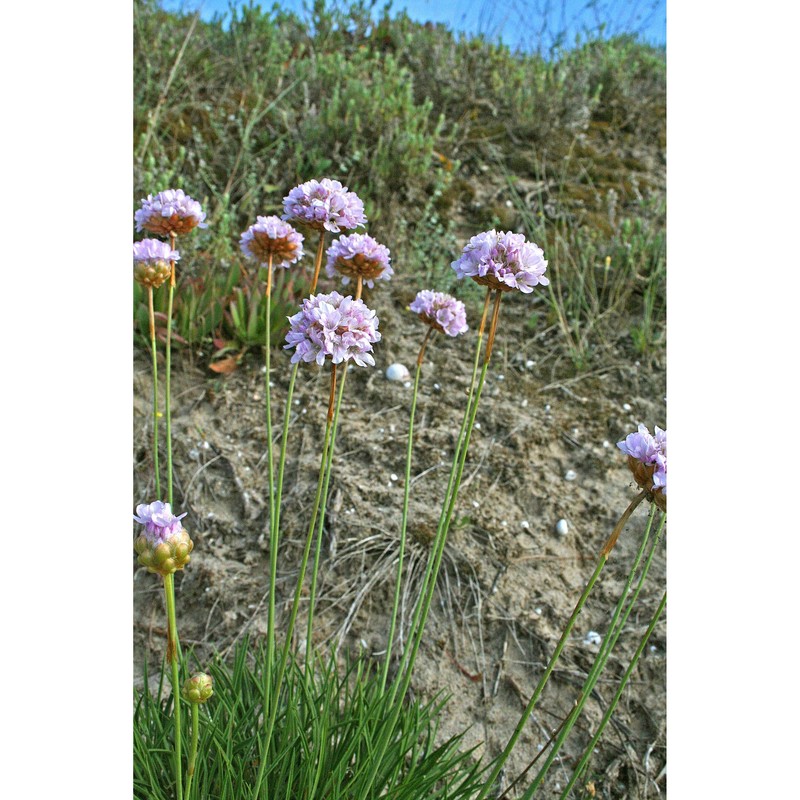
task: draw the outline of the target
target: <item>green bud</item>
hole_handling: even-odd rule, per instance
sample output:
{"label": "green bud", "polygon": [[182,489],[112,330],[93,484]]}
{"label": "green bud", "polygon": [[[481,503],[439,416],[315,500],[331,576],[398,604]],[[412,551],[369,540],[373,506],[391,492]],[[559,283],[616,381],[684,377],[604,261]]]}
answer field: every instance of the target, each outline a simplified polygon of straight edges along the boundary
{"label": "green bud", "polygon": [[181,693],[183,698],[188,702],[195,704],[201,704],[206,702],[213,694],[213,682],[211,676],[204,673],[198,673],[184,683]]}

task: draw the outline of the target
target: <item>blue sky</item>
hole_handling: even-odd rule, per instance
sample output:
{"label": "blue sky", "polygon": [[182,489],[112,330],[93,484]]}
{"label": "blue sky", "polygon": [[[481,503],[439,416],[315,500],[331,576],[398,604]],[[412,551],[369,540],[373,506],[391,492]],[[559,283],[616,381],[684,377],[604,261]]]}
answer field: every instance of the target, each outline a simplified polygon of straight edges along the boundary
{"label": "blue sky", "polygon": [[[508,45],[525,49],[541,45],[547,48],[555,32],[567,31],[567,43],[571,43],[577,33],[589,28],[594,30],[602,21],[615,33],[618,29],[639,31],[646,41],[660,46],[666,43],[666,0],[393,0],[392,11],[406,10],[410,17],[419,21],[443,22],[454,30],[500,37]],[[202,4],[201,17],[209,20],[215,13],[228,14],[229,0],[161,0],[163,7],[170,9],[194,10]],[[304,0],[286,0],[279,4],[285,9],[303,13]],[[271,0],[261,2],[261,8],[272,8]],[[236,6],[246,4],[246,0],[235,0]],[[379,0],[375,9],[380,10],[385,3]]]}

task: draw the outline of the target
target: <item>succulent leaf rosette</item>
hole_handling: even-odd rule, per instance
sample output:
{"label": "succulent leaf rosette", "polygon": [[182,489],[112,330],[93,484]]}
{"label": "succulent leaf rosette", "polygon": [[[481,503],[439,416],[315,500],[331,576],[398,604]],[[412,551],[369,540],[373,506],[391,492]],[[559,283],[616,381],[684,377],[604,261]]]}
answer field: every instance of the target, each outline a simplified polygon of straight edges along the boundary
{"label": "succulent leaf rosette", "polygon": [[274,266],[286,268],[300,260],[304,256],[303,245],[304,237],[289,224],[276,216],[258,216],[255,224],[251,226],[243,233],[239,244],[242,251],[246,256],[262,264],[268,264],[271,258]]}
{"label": "succulent leaf rosette", "polygon": [[472,237],[464,248],[461,257],[450,264],[459,278],[471,278],[478,283],[503,292],[518,290],[526,294],[531,292],[536,285],[549,285],[549,279],[544,275],[547,265],[542,249],[532,242],[527,242],[522,234],[490,230]]}
{"label": "succulent leaf rosette", "polygon": [[662,511],[666,512],[667,474],[667,453],[666,430],[654,427],[655,435],[651,435],[648,428],[639,423],[637,432],[629,434],[626,439],[616,444],[628,457],[628,465],[638,486],[650,492],[653,501]]}
{"label": "succulent leaf rosette", "polygon": [[467,331],[466,314],[464,303],[445,293],[423,290],[416,295],[415,300],[409,305],[409,310],[419,315],[421,320],[436,330],[444,333],[449,336],[454,337]]}
{"label": "succulent leaf rosette", "polygon": [[333,242],[327,253],[326,273],[329,278],[334,278],[338,272],[342,275],[342,284],[346,285],[352,280],[361,279],[367,287],[373,288],[375,279],[389,280],[393,274],[390,262],[390,250],[369,235],[355,233],[342,236]]}
{"label": "succulent leaf rosette", "polygon": [[150,571],[165,576],[184,568],[189,560],[189,555],[193,548],[193,543],[187,531],[183,529],[181,520],[187,513],[176,516],[172,514],[170,504],[158,501],[148,504],[139,504],[133,519],[143,525],[144,529],[135,540],[135,547],[139,563]]}
{"label": "succulent leaf rosette", "polygon": [[178,251],[172,249],[169,244],[160,240],[147,238],[133,243],[134,277],[137,282],[146,287],[158,288],[171,276],[171,263],[179,260],[180,256]]}
{"label": "succulent leaf rosette", "polygon": [[376,313],[367,307],[362,300],[332,292],[328,294],[318,294],[304,300],[300,311],[289,319],[291,328],[287,334],[284,349],[295,348],[290,362],[313,362],[321,366],[328,357],[334,365],[351,360],[359,366],[373,366],[372,345],[381,339]]}
{"label": "succulent leaf rosette", "polygon": [[284,220],[305,225],[313,229],[330,231],[336,233],[365,225],[367,221],[362,201],[355,192],[351,192],[338,181],[325,178],[320,181],[312,180],[299,185],[291,190],[284,200]]}
{"label": "succulent leaf rosette", "polygon": [[202,210],[200,203],[184,193],[182,189],[169,189],[154,195],[149,195],[141,201],[142,207],[135,212],[136,231],[146,230],[157,235],[166,236],[173,234],[186,234],[196,227],[207,228],[205,221],[206,215]]}

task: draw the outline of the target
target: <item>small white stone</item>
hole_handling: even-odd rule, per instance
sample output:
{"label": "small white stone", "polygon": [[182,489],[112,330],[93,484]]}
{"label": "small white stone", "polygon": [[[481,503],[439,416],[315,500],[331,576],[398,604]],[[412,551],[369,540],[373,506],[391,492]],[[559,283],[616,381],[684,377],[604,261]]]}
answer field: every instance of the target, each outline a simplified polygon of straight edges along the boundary
{"label": "small white stone", "polygon": [[390,474],[390,479],[393,483],[394,482],[398,480],[398,476],[394,473]]}
{"label": "small white stone", "polygon": [[528,400],[527,398],[523,398],[521,402],[521,406],[522,408],[526,408],[528,405]]}
{"label": "small white stone", "polygon": [[300,401],[299,399],[295,399],[294,401],[294,405],[298,406],[300,405]]}
{"label": "small white stone", "polygon": [[392,363],[386,370],[385,374],[387,379],[391,381],[404,382],[409,380],[410,374],[407,368],[403,364],[397,363]]}
{"label": "small white stone", "polygon": [[632,410],[632,406],[630,404],[626,403],[624,403],[622,407],[624,408],[622,409],[626,411],[630,411]]}
{"label": "small white stone", "polygon": [[537,607],[535,608],[535,612],[537,615],[541,615],[542,613],[542,609],[541,607]]}
{"label": "small white stone", "polygon": [[203,449],[207,450],[210,449],[210,444],[208,441],[204,440],[201,444],[202,449]]}
{"label": "small white stone", "polygon": [[550,404],[546,404],[544,407],[545,412],[550,412],[551,408]]}
{"label": "small white stone", "polygon": [[474,500],[473,499],[472,504],[474,508],[478,508],[480,504],[479,503],[477,500]]}
{"label": "small white stone", "polygon": [[565,473],[564,478],[565,480],[569,481],[573,481],[577,478],[577,474],[574,470],[570,469]]}
{"label": "small white stone", "polygon": [[649,649],[650,649],[650,652],[654,653],[657,651],[657,647],[655,645],[651,645]]}
{"label": "small white stone", "polygon": [[303,408],[300,413],[303,415],[307,413],[307,409]]}
{"label": "small white stone", "polygon": [[441,388],[439,384],[434,382],[433,387],[435,391],[440,391]]}
{"label": "small white stone", "polygon": [[520,524],[523,529],[527,530],[531,527],[530,526],[529,522],[526,520],[522,520]]}
{"label": "small white stone", "polygon": [[497,376],[497,380],[499,381],[503,381],[505,377],[504,374],[498,374]]}
{"label": "small white stone", "polygon": [[598,632],[594,631],[588,631],[584,638],[584,644],[591,645],[600,645],[602,641],[602,637]]}
{"label": "small white stone", "polygon": [[530,360],[526,360],[525,364],[526,368],[530,369],[534,367],[537,363],[533,360],[528,359]]}
{"label": "small white stone", "polygon": [[569,528],[567,520],[562,518],[563,519],[559,519],[555,527],[556,532],[560,535],[563,536],[567,535]]}
{"label": "small white stone", "polygon": [[199,451],[196,449],[191,449],[188,453],[189,458],[196,461],[199,460]]}
{"label": "small white stone", "polygon": [[480,430],[481,426],[480,422],[477,422],[474,424],[474,428]]}
{"label": "small white stone", "polygon": [[610,443],[608,440],[604,440],[602,444],[603,448],[607,448],[606,449],[610,447]]}
{"label": "small white stone", "polygon": [[260,370],[262,375],[266,373],[266,365],[263,365]]}
{"label": "small white stone", "polygon": [[412,385],[411,381],[405,381],[403,384],[404,388],[410,388]]}
{"label": "small white stone", "polygon": [[579,436],[579,430],[576,426],[571,429],[571,433],[573,437],[575,437]]}

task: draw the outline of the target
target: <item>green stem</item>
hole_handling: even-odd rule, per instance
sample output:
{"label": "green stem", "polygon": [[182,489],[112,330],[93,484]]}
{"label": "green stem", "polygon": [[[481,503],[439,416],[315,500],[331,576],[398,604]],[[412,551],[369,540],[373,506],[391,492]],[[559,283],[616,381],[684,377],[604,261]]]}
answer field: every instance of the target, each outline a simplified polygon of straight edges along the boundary
{"label": "green stem", "polygon": [[[438,538],[438,532],[443,524],[448,506],[448,500],[452,494],[470,416],[478,371],[485,327],[488,313],[491,290],[487,290],[478,334],[472,373],[467,397],[467,401],[453,456],[453,460],[437,529],[437,538],[434,542],[433,550],[428,560],[420,591],[420,598],[426,596],[428,587],[434,568],[436,545]],[[410,651],[405,648],[395,683],[392,689],[392,697],[396,697],[398,691],[400,678],[408,668]],[[418,629],[422,616],[422,604],[420,600],[415,607],[409,632],[409,640]]]}
{"label": "green stem", "polygon": [[275,650],[276,594],[277,569],[280,534],[280,519],[282,495],[289,427],[294,389],[299,365],[297,361],[292,368],[287,394],[284,416],[277,482],[277,489],[274,507],[275,513],[271,531],[270,554],[270,572],[268,614],[267,647],[267,656],[265,682],[265,698],[264,713],[269,714],[269,690],[272,680],[272,671]]}
{"label": "green stem", "polygon": [[175,738],[174,761],[174,766],[176,786],[176,798],[180,799],[183,793],[182,788],[181,735],[181,708],[178,648],[178,636],[176,620],[174,588],[174,574],[164,575],[164,586],[168,620],[167,662],[171,665],[171,673],[174,713],[174,734]]}
{"label": "green stem", "polygon": [[258,797],[266,770],[269,748],[277,714],[279,696],[289,656],[303,586],[323,490],[332,425],[332,419],[328,417],[321,455],[319,478],[312,513],[302,557],[284,644],[281,654],[273,695],[275,701],[271,704],[265,737],[261,750],[259,768],[252,796],[253,800]]}
{"label": "green stem", "polygon": [[[543,766],[521,800],[529,800],[543,781],[549,769],[578,719],[585,705],[592,693],[625,624],[637,600],[647,575],[659,542],[663,524],[659,528],[653,545],[643,568],[635,592],[628,603],[628,595],[635,573],[639,566],[651,532],[657,506],[652,503],[646,530],[624,588],[616,607],[608,630],[596,658],[574,707],[566,719]],[[624,614],[621,613],[628,604]]]}
{"label": "green stem", "polygon": [[561,800],[565,799],[583,771],[592,753],[615,709],[621,697],[627,683],[665,607],[666,601],[666,591],[659,605],[621,681],[619,688],[605,713],[595,734],[585,749],[582,757],[576,768],[570,781],[561,796]]}
{"label": "green stem", "polygon": [[392,647],[400,601],[402,584],[402,578],[407,530],[407,522],[410,492],[413,440],[413,429],[424,350],[434,328],[428,327],[418,355],[412,396],[407,443],[407,447],[404,482],[404,491],[401,522],[400,541],[395,592],[383,668],[381,678],[381,695],[385,689],[391,657]]}
{"label": "green stem", "polygon": [[198,747],[199,733],[199,704],[193,702],[192,707],[192,740],[187,772],[187,779],[185,796],[185,800],[189,800],[194,773]]}
{"label": "green stem", "polygon": [[155,320],[153,298],[153,287],[148,285],[149,328],[152,358],[153,376],[153,456],[155,483],[155,491],[156,499],[161,500],[159,460],[159,446],[158,437],[159,423],[158,396],[158,375]]}
{"label": "green stem", "polygon": [[530,699],[507,745],[496,761],[492,772],[475,800],[483,800],[491,789],[524,728],[557,662],[581,610],[608,559],[610,553],[619,536],[622,529],[632,513],[647,494],[643,490],[631,503],[621,517],[601,551],[596,567],[566,624],[555,650]]}
{"label": "green stem", "polygon": [[[413,672],[413,668],[423,634],[436,584],[450,522],[457,497],[470,440],[489,362],[485,356],[480,379],[473,395],[491,289],[487,291],[479,333],[474,367],[466,409],[454,455],[453,464],[434,543],[423,580],[422,597],[415,610],[411,630],[412,645],[404,652],[400,667],[392,688],[390,703],[392,711],[389,721],[382,729],[364,788],[358,796],[368,796],[396,725]],[[495,310],[494,319],[496,323],[497,314]]]}
{"label": "green stem", "polygon": [[328,452],[322,496],[322,501],[319,513],[310,592],[307,625],[306,650],[306,662],[305,667],[306,677],[310,678],[313,661],[312,637],[313,631],[313,617],[315,608],[319,566],[321,557],[321,545],[327,505],[327,501],[338,425],[338,421],[347,374],[347,365],[345,361],[341,377],[339,381],[339,389],[334,408],[334,400],[336,381],[336,364],[332,365],[331,391],[329,403],[328,418],[332,423],[332,428],[330,444]]}
{"label": "green stem", "polygon": [[[165,411],[167,459],[167,476],[168,502],[173,505],[172,443],[171,422],[171,344],[173,304],[176,280],[175,267],[175,262],[171,262],[171,272],[168,296],[166,346],[166,359],[165,368],[166,372],[165,383],[166,404]],[[173,252],[176,247],[176,235],[170,231],[170,245]]]}

